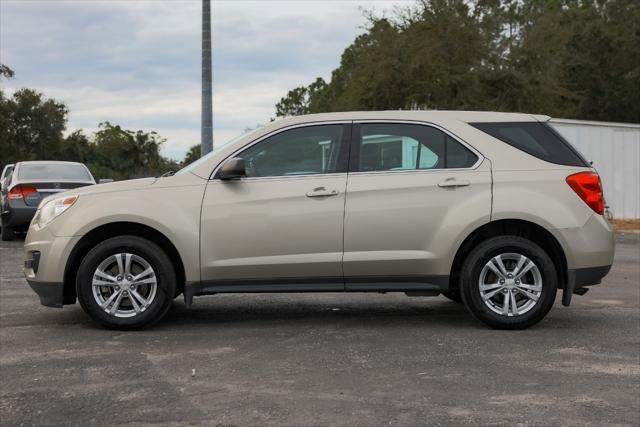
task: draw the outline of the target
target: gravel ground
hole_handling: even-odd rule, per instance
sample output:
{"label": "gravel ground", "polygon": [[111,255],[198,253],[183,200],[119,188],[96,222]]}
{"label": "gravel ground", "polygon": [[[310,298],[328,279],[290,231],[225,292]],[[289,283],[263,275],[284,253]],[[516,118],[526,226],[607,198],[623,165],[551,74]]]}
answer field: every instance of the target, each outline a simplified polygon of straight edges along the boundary
{"label": "gravel ground", "polygon": [[21,274],[21,242],[0,242],[0,424],[5,425],[268,425],[463,425],[467,424],[522,425],[640,425],[640,234],[619,235],[615,265],[603,283],[581,297],[576,295],[570,308],[561,307],[559,294],[554,308],[544,321],[527,331],[494,331],[473,320],[461,306],[444,298],[409,298],[401,294],[356,294],[228,295],[199,298],[190,310],[178,299],[166,318],[151,330],[125,333],[101,329],[90,322],[77,304],[60,310],[42,307]]}

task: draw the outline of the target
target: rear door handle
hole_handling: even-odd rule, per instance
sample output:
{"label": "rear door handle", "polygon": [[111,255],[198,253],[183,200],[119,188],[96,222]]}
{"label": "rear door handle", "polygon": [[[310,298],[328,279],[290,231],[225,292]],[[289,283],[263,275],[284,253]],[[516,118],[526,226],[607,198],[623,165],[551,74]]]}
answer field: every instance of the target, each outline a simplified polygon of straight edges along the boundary
{"label": "rear door handle", "polygon": [[329,197],[338,195],[340,193],[336,190],[328,190],[324,187],[318,187],[306,193],[307,198],[308,197]]}
{"label": "rear door handle", "polygon": [[443,181],[442,181],[437,185],[440,187],[457,187],[468,186],[470,185],[470,181],[466,180],[458,180],[455,178],[448,178]]}

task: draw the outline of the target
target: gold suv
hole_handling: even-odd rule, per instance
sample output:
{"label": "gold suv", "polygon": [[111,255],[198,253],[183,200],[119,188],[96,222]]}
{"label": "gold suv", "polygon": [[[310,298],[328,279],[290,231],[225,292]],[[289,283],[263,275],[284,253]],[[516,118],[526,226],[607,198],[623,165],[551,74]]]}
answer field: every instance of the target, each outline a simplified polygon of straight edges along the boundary
{"label": "gold suv", "polygon": [[474,112],[392,112],[354,112],[301,116],[272,123],[223,146],[171,176],[126,181],[71,190],[43,200],[30,226],[25,245],[25,276],[45,306],[60,307],[78,302],[95,321],[110,328],[127,329],[145,327],[157,321],[167,312],[173,299],[182,293],[188,307],[195,296],[222,293],[267,292],[403,292],[411,296],[444,295],[465,305],[475,317],[495,328],[522,329],[539,322],[551,308],[559,288],[566,307],[574,294],[582,294],[608,273],[614,256],[613,231],[603,216],[604,202],[599,177],[587,161],[546,123],[550,117],[525,114]]}

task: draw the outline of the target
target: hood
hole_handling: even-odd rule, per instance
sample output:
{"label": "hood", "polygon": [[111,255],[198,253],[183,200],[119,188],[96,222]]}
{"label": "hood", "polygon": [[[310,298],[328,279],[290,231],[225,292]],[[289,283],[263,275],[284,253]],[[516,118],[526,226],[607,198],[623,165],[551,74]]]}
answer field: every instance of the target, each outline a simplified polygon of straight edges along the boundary
{"label": "hood", "polygon": [[141,179],[134,179],[93,185],[71,190],[59,194],[57,195],[66,194],[75,194],[79,195],[90,194],[95,194],[125,191],[140,189],[152,185],[158,178],[143,178]]}

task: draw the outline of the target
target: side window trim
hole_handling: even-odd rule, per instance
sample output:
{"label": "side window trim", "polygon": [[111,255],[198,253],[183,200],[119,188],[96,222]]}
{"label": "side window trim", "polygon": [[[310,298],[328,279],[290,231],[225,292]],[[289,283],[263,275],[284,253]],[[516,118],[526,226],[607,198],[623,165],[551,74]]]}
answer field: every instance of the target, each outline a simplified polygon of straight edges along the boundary
{"label": "side window trim", "polygon": [[353,122],[352,120],[338,120],[336,121],[313,122],[291,125],[277,129],[250,142],[233,152],[218,163],[212,172],[209,177],[209,181],[222,181],[217,176],[218,171],[226,161],[240,154],[267,139],[287,131],[294,129],[316,126],[331,125],[343,125],[343,140],[336,164],[336,172],[301,175],[258,177],[245,177],[240,180],[290,179],[299,179],[307,177],[312,177],[338,175],[348,173],[349,156],[351,152],[351,144]]}
{"label": "side window trim", "polygon": [[[468,170],[473,170],[478,168],[485,158],[478,150],[446,129],[434,123],[421,121],[409,120],[354,120],[352,126],[351,150],[349,162],[349,173],[358,174],[417,173]],[[430,127],[438,130],[444,133],[447,138],[450,138],[469,150],[477,157],[477,160],[472,166],[464,168],[446,168],[447,143],[445,142],[444,146],[445,168],[429,169],[380,170],[381,171],[359,171],[359,165],[361,140],[362,136],[361,127],[362,124],[410,124]]]}

